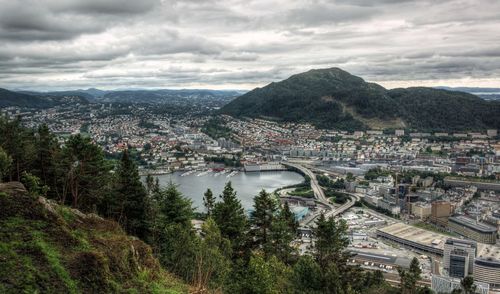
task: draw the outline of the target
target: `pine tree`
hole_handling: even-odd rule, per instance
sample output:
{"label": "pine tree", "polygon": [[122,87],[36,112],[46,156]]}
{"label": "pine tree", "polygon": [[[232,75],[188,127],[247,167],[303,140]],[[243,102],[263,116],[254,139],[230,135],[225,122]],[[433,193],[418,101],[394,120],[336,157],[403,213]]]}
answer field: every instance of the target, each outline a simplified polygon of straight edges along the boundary
{"label": "pine tree", "polygon": [[241,250],[243,245],[245,242],[245,235],[247,231],[247,219],[245,215],[244,210],[240,202],[236,197],[236,193],[232,187],[231,182],[228,182],[225,186],[222,194],[220,195],[221,201],[216,203],[213,210],[213,217],[223,236],[231,241],[233,249],[237,250]]}
{"label": "pine tree", "polygon": [[135,235],[144,240],[148,231],[147,214],[149,201],[146,190],[141,181],[136,164],[130,159],[128,151],[126,149],[122,155],[116,178],[115,189],[115,195],[109,204],[112,209],[112,214],[122,225],[129,234]]}
{"label": "pine tree", "polygon": [[269,237],[270,230],[273,223],[276,217],[277,209],[276,205],[274,201],[271,197],[269,193],[263,190],[254,198],[254,210],[251,215],[250,221],[253,228],[252,230],[252,234],[254,238],[256,246],[259,248],[267,247],[271,247],[271,241]]}
{"label": "pine tree", "polygon": [[39,126],[35,137],[36,157],[33,168],[33,174],[37,176],[41,179],[42,184],[49,187],[48,196],[49,198],[60,199],[60,193],[61,191],[58,186],[60,182],[58,179],[60,176],[57,170],[57,160],[61,150],[54,134],[51,133],[47,125],[43,125]]}
{"label": "pine tree", "polygon": [[[60,202],[69,203],[75,208],[88,212],[94,212],[98,207],[102,205],[104,195],[108,194],[107,191],[111,182],[110,177],[110,171],[111,167],[104,157],[102,149],[98,146],[92,143],[89,138],[85,138],[79,135],[69,137],[62,151],[59,167],[59,173],[63,175],[62,180],[63,191]],[[71,198],[69,202],[67,198],[68,193]]]}
{"label": "pine tree", "polygon": [[295,233],[297,232],[299,226],[299,222],[296,220],[295,215],[290,209],[288,202],[285,202],[280,212],[280,219],[285,220],[289,228]]}
{"label": "pine tree", "polygon": [[345,264],[348,257],[345,251],[349,243],[349,240],[347,236],[347,225],[344,220],[339,220],[337,221],[331,217],[327,219],[322,213],[316,222],[317,226],[314,230],[314,233],[316,237],[315,247],[316,253],[315,253],[317,261],[322,268],[326,268],[331,262],[341,265]]}
{"label": "pine tree", "polygon": [[215,197],[214,197],[212,192],[211,189],[206,189],[208,190],[204,193],[203,202],[207,212],[207,216],[211,217],[210,216],[211,214],[215,205]]}
{"label": "pine tree", "polygon": [[410,294],[417,293],[418,288],[417,287],[417,283],[421,278],[421,272],[420,265],[418,259],[414,257],[411,262],[408,270],[404,270],[398,267],[398,272],[400,277],[402,293],[405,294]]}

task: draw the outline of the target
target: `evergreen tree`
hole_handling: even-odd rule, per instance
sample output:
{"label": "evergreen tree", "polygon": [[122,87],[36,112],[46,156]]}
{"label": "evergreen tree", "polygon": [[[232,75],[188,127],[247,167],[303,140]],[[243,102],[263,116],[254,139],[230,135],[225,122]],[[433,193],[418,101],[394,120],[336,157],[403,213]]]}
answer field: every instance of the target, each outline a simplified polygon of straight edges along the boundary
{"label": "evergreen tree", "polygon": [[171,181],[166,188],[162,189],[155,195],[156,201],[159,206],[160,217],[161,223],[166,225],[171,224],[179,224],[185,226],[191,226],[191,220],[194,213],[191,200],[184,197],[181,192],[179,192],[176,186]]}
{"label": "evergreen tree", "polygon": [[32,131],[22,126],[20,117],[18,117],[14,120],[10,121],[0,117],[0,141],[0,147],[2,147],[6,153],[10,155],[12,162],[9,176],[9,180],[21,181],[21,174],[25,171],[30,172],[35,156],[34,135]]}
{"label": "evergreen tree", "polygon": [[222,236],[232,241],[232,246],[236,251],[241,250],[245,241],[245,235],[247,231],[247,219],[245,215],[244,210],[239,200],[236,196],[236,193],[232,187],[231,182],[228,182],[225,186],[221,196],[220,194],[221,201],[216,203],[212,214],[215,221],[221,232]]}
{"label": "evergreen tree", "polygon": [[[69,203],[75,208],[88,212],[93,212],[103,204],[103,195],[107,194],[111,182],[110,177],[110,171],[111,167],[105,159],[101,148],[91,142],[90,138],[85,138],[80,135],[76,135],[69,138],[66,142],[61,154],[60,171],[63,175],[63,192],[61,202],[65,203]],[[71,197],[69,202],[67,198],[68,194]]]}
{"label": "evergreen tree", "polygon": [[54,199],[60,199],[60,193],[61,191],[59,187],[60,181],[58,180],[61,176],[58,172],[57,162],[61,151],[55,135],[51,133],[47,125],[44,124],[39,126],[35,137],[36,156],[32,172],[39,177],[43,185],[49,187],[47,197]]}
{"label": "evergreen tree", "polygon": [[294,239],[297,234],[298,224],[293,213],[291,212],[286,201],[279,213],[274,219],[271,226],[270,233],[270,242],[268,242],[268,246],[265,247],[266,253],[274,255],[283,262],[287,264],[291,264],[293,253],[294,255],[295,250],[290,244]]}
{"label": "evergreen tree", "polygon": [[155,184],[155,179],[152,175],[148,173],[146,177],[146,190],[148,195],[151,195],[159,190],[159,187],[156,187]]}
{"label": "evergreen tree", "polygon": [[403,294],[410,294],[417,293],[418,289],[417,284],[421,277],[421,272],[420,265],[418,259],[414,257],[411,262],[409,270],[404,270],[398,267],[398,272],[400,277],[401,283],[401,289]]}
{"label": "evergreen tree", "polygon": [[172,182],[152,195],[152,211],[154,211],[154,219],[152,219],[150,229],[151,233],[149,238],[154,250],[162,265],[188,282],[192,282],[196,271],[196,257],[198,253],[200,244],[200,240],[194,233],[191,223],[193,212],[191,201],[183,196]]}
{"label": "evergreen tree", "polygon": [[204,193],[203,202],[207,212],[207,216],[210,216],[212,212],[215,205],[215,197],[214,197],[212,192],[211,189],[206,189],[208,190]]}
{"label": "evergreen tree", "polygon": [[317,226],[314,230],[314,233],[316,237],[315,247],[316,253],[315,253],[317,261],[322,268],[327,268],[328,264],[335,263],[338,265],[345,264],[348,257],[345,251],[349,243],[349,240],[347,236],[347,225],[344,220],[337,221],[332,218],[326,219],[322,213],[316,222]]}
{"label": "evergreen tree", "polygon": [[144,240],[148,231],[147,214],[149,202],[146,190],[141,181],[136,164],[130,159],[128,151],[126,149],[122,155],[115,182],[114,196],[110,201],[109,206],[111,209],[111,214],[124,228],[130,234],[135,235]]}
{"label": "evergreen tree", "polygon": [[252,236],[258,248],[266,248],[264,251],[267,252],[269,247],[271,247],[271,241],[269,235],[271,228],[276,216],[277,210],[276,204],[269,194],[263,189],[254,199],[254,210],[251,215],[250,221],[253,228],[252,231]]}
{"label": "evergreen tree", "polygon": [[295,215],[290,209],[288,202],[285,202],[280,212],[280,218],[286,222],[291,231],[295,233],[297,232],[299,226],[299,222],[296,220]]}

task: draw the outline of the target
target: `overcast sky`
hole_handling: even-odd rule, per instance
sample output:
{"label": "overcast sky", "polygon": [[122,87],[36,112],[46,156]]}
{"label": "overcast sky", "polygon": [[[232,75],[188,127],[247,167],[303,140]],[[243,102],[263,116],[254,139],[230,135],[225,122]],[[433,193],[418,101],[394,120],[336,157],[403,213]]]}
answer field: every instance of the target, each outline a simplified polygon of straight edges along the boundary
{"label": "overcast sky", "polygon": [[95,87],[104,89],[127,88],[192,88],[249,89],[283,79],[293,74],[315,68],[339,67],[370,81],[377,82],[389,88],[420,85],[477,86],[500,87],[500,0],[425,1],[371,0],[304,1],[282,0],[235,0],[223,1],[199,0],[0,0],[0,87],[15,89],[53,90]]}

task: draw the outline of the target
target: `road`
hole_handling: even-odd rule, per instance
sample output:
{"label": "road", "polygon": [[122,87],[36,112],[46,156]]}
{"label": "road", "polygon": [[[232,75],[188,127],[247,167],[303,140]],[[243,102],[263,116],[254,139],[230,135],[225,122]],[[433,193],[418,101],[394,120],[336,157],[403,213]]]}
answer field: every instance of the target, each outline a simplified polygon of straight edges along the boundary
{"label": "road", "polygon": [[[282,162],[283,165],[291,167],[300,170],[303,174],[307,175],[310,179],[311,188],[313,192],[316,199],[326,207],[325,217],[334,217],[344,212],[348,209],[354,205],[354,203],[360,199],[358,195],[352,194],[347,194],[351,196],[347,202],[339,207],[335,208],[331,203],[324,193],[316,178],[315,174],[309,169],[300,164],[287,162]],[[314,221],[325,210],[320,210],[302,220],[302,224],[308,225]]]}

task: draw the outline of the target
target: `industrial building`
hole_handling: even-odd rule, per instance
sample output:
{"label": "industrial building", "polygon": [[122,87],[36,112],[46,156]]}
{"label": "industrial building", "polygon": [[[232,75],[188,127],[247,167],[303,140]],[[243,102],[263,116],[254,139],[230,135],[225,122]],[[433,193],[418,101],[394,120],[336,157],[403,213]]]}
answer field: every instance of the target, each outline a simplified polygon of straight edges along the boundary
{"label": "industrial building", "polygon": [[453,231],[463,236],[481,243],[490,244],[495,244],[497,237],[497,232],[496,228],[462,215],[457,216],[453,216],[448,219],[448,227]]}
{"label": "industrial building", "polygon": [[377,230],[377,237],[383,238],[399,244],[405,247],[411,248],[423,252],[443,256],[445,239],[448,239],[444,235],[432,232],[402,223],[396,223]]}

